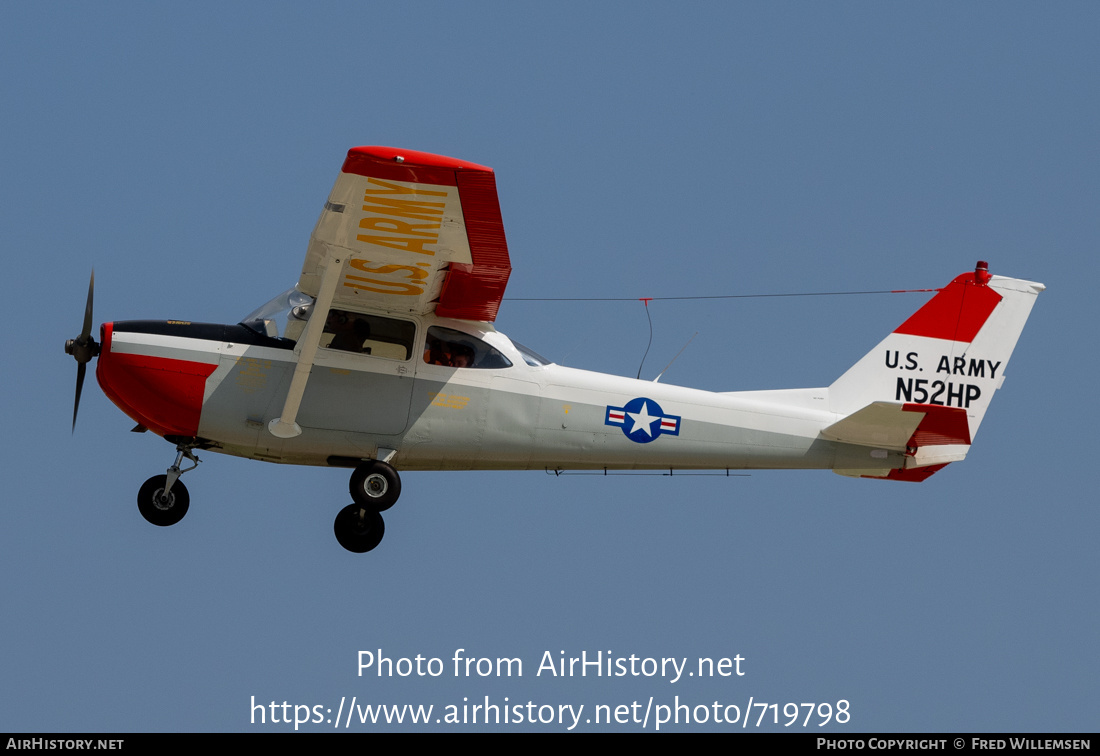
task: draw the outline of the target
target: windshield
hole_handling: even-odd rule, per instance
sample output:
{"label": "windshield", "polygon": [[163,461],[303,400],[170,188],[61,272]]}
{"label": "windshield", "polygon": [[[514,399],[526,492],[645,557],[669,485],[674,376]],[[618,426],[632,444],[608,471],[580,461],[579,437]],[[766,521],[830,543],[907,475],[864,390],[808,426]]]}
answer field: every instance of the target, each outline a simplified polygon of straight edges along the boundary
{"label": "windshield", "polygon": [[518,342],[513,339],[510,339],[513,345],[520,353],[526,364],[533,367],[538,367],[553,364],[551,361],[543,357],[529,348]]}
{"label": "windshield", "polygon": [[295,287],[281,293],[246,316],[240,323],[253,330],[274,337],[283,337],[295,340],[300,334],[308,317],[309,309],[313,303],[313,298],[301,292]]}

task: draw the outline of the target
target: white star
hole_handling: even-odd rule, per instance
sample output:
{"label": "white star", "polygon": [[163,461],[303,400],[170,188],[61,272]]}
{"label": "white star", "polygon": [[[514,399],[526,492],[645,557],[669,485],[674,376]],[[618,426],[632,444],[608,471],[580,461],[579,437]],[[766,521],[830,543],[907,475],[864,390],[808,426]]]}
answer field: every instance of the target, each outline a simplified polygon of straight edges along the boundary
{"label": "white star", "polygon": [[646,402],[644,402],[640,412],[636,413],[627,413],[634,423],[633,427],[630,432],[632,434],[638,431],[640,427],[649,436],[653,436],[651,427],[653,423],[660,420],[660,416],[652,416],[648,414],[648,407]]}

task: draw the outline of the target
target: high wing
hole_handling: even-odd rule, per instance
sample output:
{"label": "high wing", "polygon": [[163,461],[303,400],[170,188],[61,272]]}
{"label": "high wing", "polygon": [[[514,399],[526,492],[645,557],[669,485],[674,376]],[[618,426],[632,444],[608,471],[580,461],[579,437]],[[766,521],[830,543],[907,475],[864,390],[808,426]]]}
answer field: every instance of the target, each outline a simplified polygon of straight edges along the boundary
{"label": "high wing", "polygon": [[494,321],[511,271],[493,171],[480,165],[428,153],[376,146],[351,148],[313,233],[297,288],[315,299],[305,330],[294,348],[297,360],[281,414],[267,424],[270,433],[284,439],[302,434],[296,419],[330,309],[363,306],[393,312],[429,314],[458,319]]}
{"label": "high wing", "polygon": [[492,168],[424,152],[376,146],[351,148],[310,240],[298,288],[309,296],[318,297],[326,265],[339,260],[339,278],[333,294],[332,307],[367,306],[395,312],[434,313],[442,317],[486,321],[495,320],[511,269]]}

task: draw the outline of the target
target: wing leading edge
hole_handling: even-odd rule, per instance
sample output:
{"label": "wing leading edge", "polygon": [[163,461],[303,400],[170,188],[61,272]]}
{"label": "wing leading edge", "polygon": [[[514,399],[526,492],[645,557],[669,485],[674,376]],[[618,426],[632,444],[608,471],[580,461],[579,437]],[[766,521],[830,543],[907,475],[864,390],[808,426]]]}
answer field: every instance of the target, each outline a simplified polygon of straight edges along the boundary
{"label": "wing leading edge", "polygon": [[484,166],[429,153],[376,146],[351,148],[311,237],[298,288],[315,298],[320,291],[323,272],[329,259],[340,259],[340,276],[331,306],[367,306],[396,312],[431,313],[450,318],[494,321],[511,271],[493,170]]}

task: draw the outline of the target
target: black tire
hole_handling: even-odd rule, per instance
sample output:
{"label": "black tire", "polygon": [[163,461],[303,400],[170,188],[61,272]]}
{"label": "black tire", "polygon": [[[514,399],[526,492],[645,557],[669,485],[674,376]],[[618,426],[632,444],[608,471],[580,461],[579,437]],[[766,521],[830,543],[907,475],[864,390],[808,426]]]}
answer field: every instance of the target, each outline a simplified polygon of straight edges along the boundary
{"label": "black tire", "polygon": [[341,546],[354,553],[367,553],[379,545],[385,533],[385,525],[381,514],[369,508],[365,510],[365,516],[361,518],[359,513],[365,509],[357,504],[351,504],[344,508],[337,514],[334,524],[334,533]]}
{"label": "black tire", "polygon": [[167,482],[167,475],[158,475],[147,480],[141,487],[138,494],[138,507],[141,514],[149,523],[163,527],[174,525],[184,518],[189,508],[189,495],[185,486],[178,480],[173,485],[166,501],[160,501]]}
{"label": "black tire", "polygon": [[390,464],[376,460],[369,460],[358,466],[353,473],[350,480],[349,489],[354,502],[362,507],[379,512],[387,511],[400,497],[401,485],[398,473]]}

